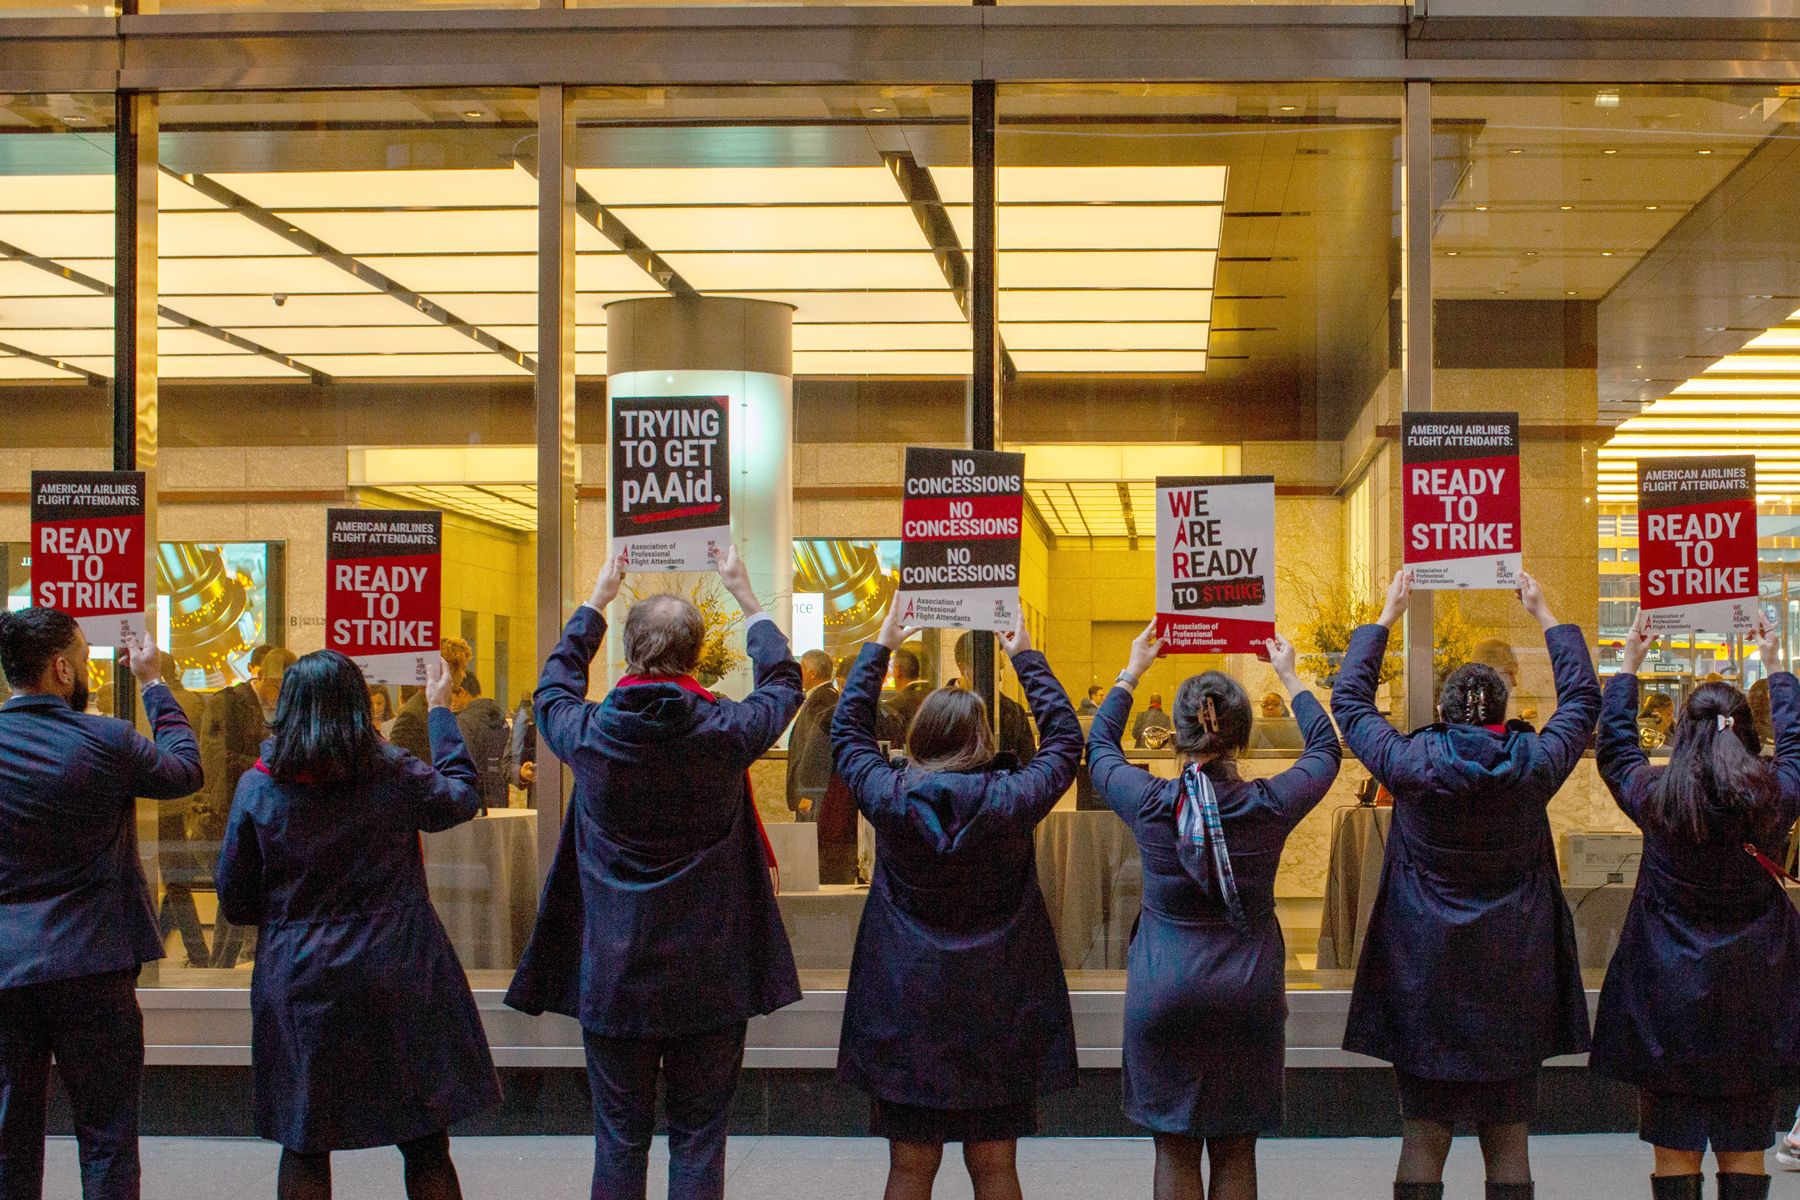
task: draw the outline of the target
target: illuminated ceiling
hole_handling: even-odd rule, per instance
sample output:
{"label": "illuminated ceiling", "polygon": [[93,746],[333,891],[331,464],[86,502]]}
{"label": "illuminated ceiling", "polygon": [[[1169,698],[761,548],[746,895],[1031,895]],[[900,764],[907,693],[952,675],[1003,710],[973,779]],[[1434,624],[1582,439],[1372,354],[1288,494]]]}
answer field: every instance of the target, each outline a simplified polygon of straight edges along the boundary
{"label": "illuminated ceiling", "polygon": [[1724,357],[1617,427],[1617,432],[1599,451],[1599,498],[1603,503],[1636,503],[1636,465],[1639,458],[1688,455],[1753,453],[1756,457],[1758,498],[1767,502],[1800,498],[1800,314],[1797,310],[1787,322],[1751,339],[1740,352]]}

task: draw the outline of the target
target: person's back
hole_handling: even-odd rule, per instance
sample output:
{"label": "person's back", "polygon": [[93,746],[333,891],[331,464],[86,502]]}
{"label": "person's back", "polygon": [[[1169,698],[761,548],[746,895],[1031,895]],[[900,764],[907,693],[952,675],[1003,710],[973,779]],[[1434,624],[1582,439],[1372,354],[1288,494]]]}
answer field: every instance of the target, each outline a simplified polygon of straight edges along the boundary
{"label": "person's back", "polygon": [[333,1151],[396,1145],[405,1158],[410,1200],[453,1200],[459,1191],[446,1137],[449,1126],[498,1101],[497,1080],[467,978],[428,899],[419,834],[468,821],[478,810],[477,775],[449,710],[451,668],[436,662],[426,689],[435,766],[379,739],[362,673],[349,658],[328,649],[306,655],[289,670],[269,738],[255,767],[238,786],[216,872],[221,912],[232,922],[260,927],[251,991],[253,1072],[257,1132],[283,1146],[278,1193],[283,1200],[327,1200],[331,1193],[329,1156]]}
{"label": "person's back", "polygon": [[1779,1090],[1800,1081],[1800,919],[1773,862],[1800,810],[1800,684],[1781,664],[1779,628],[1767,622],[1753,632],[1768,674],[1775,758],[1762,759],[1758,722],[1748,698],[1721,680],[1696,687],[1673,728],[1668,760],[1653,765],[1642,748],[1635,717],[1640,669],[1651,639],[1641,615],[1623,646],[1621,671],[1608,682],[1596,756],[1601,774],[1621,810],[1643,833],[1643,853],[1632,898],[1600,996],[1590,1066],[1596,1073],[1640,1088],[1640,1139],[1654,1146],[1657,1169],[1684,1198],[1699,1193],[1705,1151],[1718,1156],[1721,1197],[1767,1196],[1764,1156],[1780,1118]]}
{"label": "person's back", "polygon": [[1395,576],[1379,620],[1354,631],[1332,697],[1332,708],[1347,747],[1394,797],[1394,815],[1369,928],[1358,962],[1343,1047],[1395,1064],[1404,1129],[1399,1184],[1435,1189],[1415,1194],[1441,1197],[1441,1173],[1454,1127],[1461,1122],[1476,1125],[1486,1153],[1490,1187],[1507,1197],[1529,1188],[1528,1128],[1536,1106],[1538,1073],[1547,1058],[1589,1049],[1588,1016],[1571,914],[1562,894],[1546,807],[1578,762],[1592,735],[1601,697],[1584,633],[1574,625],[1557,625],[1537,581],[1522,573],[1519,600],[1543,630],[1557,690],[1558,708],[1539,734],[1506,725],[1509,688],[1496,670],[1481,663],[1463,664],[1446,677],[1439,698],[1440,722],[1404,735],[1394,730],[1373,699],[1388,631],[1405,611],[1411,582],[1404,569]]}
{"label": "person's back", "polygon": [[532,936],[505,1002],[527,1013],[558,1012],[580,1021],[596,1109],[595,1196],[644,1195],[658,1076],[664,1080],[670,1127],[670,1198],[688,1200],[723,1196],[726,1117],[741,1062],[748,1020],[800,999],[798,977],[770,882],[774,862],[750,793],[748,768],[775,743],[801,703],[800,673],[785,636],[761,609],[734,548],[719,565],[720,580],[741,605],[757,688],[742,703],[716,697],[693,679],[706,631],[692,603],[667,593],[639,601],[627,615],[622,640],[630,671],[601,703],[587,700],[588,673],[606,632],[604,609],[618,594],[627,564],[622,554],[608,560],[590,598],[571,618],[535,693],[538,734],[574,775],[573,795]]}
{"label": "person's back", "polygon": [[77,1118],[84,1195],[91,1199],[136,1196],[139,1183],[137,1139],[144,1036],[134,987],[140,964],[162,958],[162,942],[137,854],[136,797],[175,801],[202,785],[200,751],[184,712],[163,682],[156,647],[129,639],[120,660],[140,683],[153,742],[124,721],[87,714],[89,649],[76,622],[61,612],[32,607],[0,614],[0,667],[15,692],[0,709],[0,1196],[21,1200],[41,1194],[47,1095],[53,1057]]}
{"label": "person's back", "polygon": [[848,679],[833,722],[832,738],[839,774],[876,832],[876,866],[853,952],[839,1052],[839,1077],[871,1095],[871,1132],[892,1142],[889,1200],[929,1196],[943,1140],[962,1141],[978,1198],[1017,1188],[1013,1154],[1017,1138],[1034,1131],[1037,1095],[1074,1085],[1076,1067],[1069,998],[1055,939],[1036,879],[1032,831],[1070,786],[1081,749],[1081,728],[1067,697],[1021,627],[1004,638],[1045,738],[1028,767],[1016,768],[1003,752],[998,760],[981,698],[972,692],[946,688],[923,701],[908,734],[908,762],[896,766],[880,751],[879,699],[890,653],[907,639],[892,607],[877,642],[865,646]]}

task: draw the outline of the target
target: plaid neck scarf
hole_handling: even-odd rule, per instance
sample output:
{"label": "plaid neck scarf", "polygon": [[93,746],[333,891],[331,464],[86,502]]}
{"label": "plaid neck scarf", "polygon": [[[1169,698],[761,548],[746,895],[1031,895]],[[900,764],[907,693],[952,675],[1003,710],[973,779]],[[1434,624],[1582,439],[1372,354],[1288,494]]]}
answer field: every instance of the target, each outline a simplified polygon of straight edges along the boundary
{"label": "plaid neck scarf", "polygon": [[1182,793],[1176,814],[1179,855],[1184,866],[1194,879],[1211,889],[1214,876],[1231,926],[1241,932],[1247,927],[1222,826],[1216,794],[1212,781],[1195,764],[1189,763],[1181,775]]}

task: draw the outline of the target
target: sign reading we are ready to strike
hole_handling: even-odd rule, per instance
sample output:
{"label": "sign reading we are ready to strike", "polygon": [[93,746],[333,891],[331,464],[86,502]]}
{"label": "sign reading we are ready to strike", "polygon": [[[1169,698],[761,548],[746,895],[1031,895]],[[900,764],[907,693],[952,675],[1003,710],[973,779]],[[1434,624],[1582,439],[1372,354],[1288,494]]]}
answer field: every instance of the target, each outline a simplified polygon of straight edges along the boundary
{"label": "sign reading we are ready to strike", "polygon": [[128,635],[141,639],[147,636],[146,484],[143,472],[39,471],[31,475],[32,552],[30,594],[33,605],[55,609],[75,619],[90,645],[122,647]]}
{"label": "sign reading we are ready to strike", "polygon": [[425,684],[427,664],[439,654],[442,568],[442,512],[424,510],[328,509],[327,517],[326,647],[353,659],[371,683]]}
{"label": "sign reading we are ready to strike", "polygon": [[1755,626],[1758,615],[1759,578],[1754,455],[1639,459],[1638,467],[1638,526],[1641,605],[1652,633],[1687,632],[1746,632]]}
{"label": "sign reading we are ready to strike", "polygon": [[1274,633],[1274,481],[1272,476],[1163,477],[1156,480],[1157,530],[1157,631],[1163,653],[1252,653],[1267,658],[1265,643]]}
{"label": "sign reading we are ready to strike", "polygon": [[1519,429],[1518,413],[1410,413],[1402,415],[1403,563],[1412,573],[1413,586],[1422,589],[1483,588],[1517,588],[1522,570]]}

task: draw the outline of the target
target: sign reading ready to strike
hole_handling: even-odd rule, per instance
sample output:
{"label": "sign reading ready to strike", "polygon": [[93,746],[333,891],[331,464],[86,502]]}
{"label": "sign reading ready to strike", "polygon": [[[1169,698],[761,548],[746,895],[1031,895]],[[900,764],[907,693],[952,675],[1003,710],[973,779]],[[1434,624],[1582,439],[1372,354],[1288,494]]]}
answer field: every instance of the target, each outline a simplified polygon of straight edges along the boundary
{"label": "sign reading ready to strike", "polygon": [[122,647],[127,635],[145,638],[147,624],[145,475],[141,472],[32,472],[32,524],[31,603],[55,609],[75,618],[91,645]]}
{"label": "sign reading ready to strike", "polygon": [[326,620],[326,646],[353,659],[371,683],[424,684],[427,663],[440,653],[442,512],[419,510],[330,509],[328,513]]}
{"label": "sign reading ready to strike", "polygon": [[1018,623],[1020,546],[1023,518],[1023,454],[910,447],[906,451],[900,584],[895,600],[905,625],[1010,631]]}
{"label": "sign reading ready to strike", "polygon": [[1640,598],[1651,632],[1747,631],[1757,623],[1759,582],[1755,498],[1755,458],[1751,455],[1642,459],[1638,462]]}
{"label": "sign reading ready to strike", "polygon": [[633,571],[700,571],[714,568],[730,543],[730,483],[727,398],[723,396],[615,398],[611,407],[611,462],[612,552],[624,552]]}
{"label": "sign reading ready to strike", "polygon": [[1236,477],[1165,477],[1157,479],[1157,636],[1162,639],[1161,653],[1254,653],[1266,658],[1265,641],[1274,635],[1274,482],[1271,476]]}
{"label": "sign reading ready to strike", "polygon": [[1403,562],[1412,572],[1413,586],[1422,589],[1477,588],[1517,588],[1521,571],[1519,422],[1517,413],[1438,413],[1402,415],[1403,509]]}

